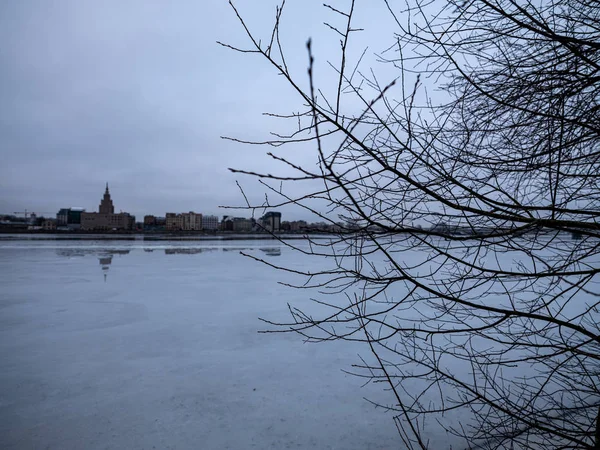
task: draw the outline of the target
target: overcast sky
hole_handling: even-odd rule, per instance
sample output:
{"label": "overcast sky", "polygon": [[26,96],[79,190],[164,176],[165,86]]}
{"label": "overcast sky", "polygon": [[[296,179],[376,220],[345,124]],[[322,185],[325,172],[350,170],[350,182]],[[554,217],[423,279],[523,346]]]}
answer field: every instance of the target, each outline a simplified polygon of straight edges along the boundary
{"label": "overcast sky", "polygon": [[[260,114],[266,111],[287,113],[298,109],[298,98],[261,58],[237,53],[216,45],[217,40],[244,47],[249,43],[226,0],[38,0],[1,1],[0,14],[0,213],[28,210],[51,216],[61,207],[77,206],[96,211],[107,181],[110,187],[116,210],[128,211],[140,220],[144,214],[162,215],[166,212],[194,211],[221,216],[226,213],[219,205],[239,205],[243,200],[234,181],[239,180],[252,198],[260,198],[263,191],[255,181],[228,173],[228,166],[275,171],[265,154],[268,148],[236,144],[219,138],[225,134],[247,139],[263,139],[275,125]],[[288,0],[284,17],[284,37],[291,69],[301,76],[306,73],[306,38],[312,37],[319,62],[335,55],[337,41],[322,24],[326,15],[321,0]],[[276,1],[240,0],[235,2],[253,30],[267,40]],[[379,25],[380,2],[359,2],[359,26]],[[314,161],[313,149],[307,148],[294,155],[310,165]],[[306,214],[300,210],[284,209],[284,220],[301,218]],[[387,41],[372,51],[383,49]],[[323,70],[321,81],[328,76]]]}

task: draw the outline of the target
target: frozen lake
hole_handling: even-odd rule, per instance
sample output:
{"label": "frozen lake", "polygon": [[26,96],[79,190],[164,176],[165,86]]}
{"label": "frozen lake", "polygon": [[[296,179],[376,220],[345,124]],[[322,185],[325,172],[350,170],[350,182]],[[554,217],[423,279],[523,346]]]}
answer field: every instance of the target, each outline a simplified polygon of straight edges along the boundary
{"label": "frozen lake", "polygon": [[180,242],[0,240],[0,449],[95,449],[116,448],[139,449],[296,449],[385,449],[402,447],[391,416],[362,398],[385,402],[390,398],[371,385],[361,388],[362,381],[341,371],[357,361],[358,349],[348,344],[304,344],[296,334],[257,334],[263,326],[257,317],[286,319],[288,302],[304,305],[309,294],[276,284],[288,276],[239,255],[240,249],[278,264],[308,265],[311,261],[273,241]]}

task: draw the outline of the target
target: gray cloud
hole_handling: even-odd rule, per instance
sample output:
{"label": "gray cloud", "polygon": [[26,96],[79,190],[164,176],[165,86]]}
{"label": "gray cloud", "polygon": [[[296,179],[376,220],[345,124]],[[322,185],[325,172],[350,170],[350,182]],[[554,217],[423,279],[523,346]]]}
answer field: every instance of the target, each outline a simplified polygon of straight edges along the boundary
{"label": "gray cloud", "polygon": [[[225,50],[214,42],[220,40],[243,46],[248,44],[243,32],[225,1],[165,1],[76,0],[55,2],[22,0],[0,4],[0,154],[0,213],[24,210],[53,211],[66,206],[82,206],[91,210],[97,208],[106,180],[111,186],[116,208],[139,215],[191,210],[222,215],[217,205],[242,203],[235,177],[226,170],[229,166],[271,170],[271,161],[263,155],[268,149],[244,146],[221,140],[220,135],[232,135],[261,140],[274,125],[259,114],[265,111],[289,112],[298,102],[292,91],[263,60]],[[304,45],[307,37],[323,33],[321,17],[313,17],[321,2],[293,3],[283,37],[290,43],[289,65],[300,74],[305,73],[306,59]],[[274,2],[237,1],[251,26],[267,35],[274,11]],[[337,45],[336,39],[322,38],[318,48],[324,54],[332,53]],[[248,179],[244,184],[252,198],[261,198],[264,190]],[[305,152],[294,153],[294,157],[309,163],[315,155],[308,147]],[[305,214],[288,208],[291,217]]]}

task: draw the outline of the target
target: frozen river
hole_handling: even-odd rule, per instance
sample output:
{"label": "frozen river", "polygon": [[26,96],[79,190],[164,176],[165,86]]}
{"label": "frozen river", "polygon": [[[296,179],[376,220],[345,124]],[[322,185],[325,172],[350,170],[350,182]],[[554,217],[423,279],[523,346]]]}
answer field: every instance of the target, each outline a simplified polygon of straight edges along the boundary
{"label": "frozen river", "polygon": [[361,388],[361,380],[341,372],[357,362],[357,349],[347,344],[303,344],[297,335],[256,333],[263,328],[257,317],[287,319],[287,302],[303,305],[309,294],[276,284],[286,276],[240,255],[240,248],[274,263],[302,265],[310,262],[274,241],[185,242],[0,240],[0,449],[252,449],[385,449],[401,447],[391,415],[365,401],[363,397],[385,402],[387,396],[371,385]]}

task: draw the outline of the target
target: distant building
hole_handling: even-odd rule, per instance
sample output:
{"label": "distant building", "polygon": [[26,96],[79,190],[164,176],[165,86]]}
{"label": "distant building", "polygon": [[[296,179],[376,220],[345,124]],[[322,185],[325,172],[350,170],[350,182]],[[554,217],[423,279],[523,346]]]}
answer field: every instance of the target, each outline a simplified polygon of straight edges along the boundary
{"label": "distant building", "polygon": [[294,232],[306,230],[307,226],[308,226],[307,222],[303,220],[297,220],[299,221],[294,221],[290,222],[290,231]]}
{"label": "distant building", "polygon": [[311,223],[309,227],[313,232],[330,232],[332,231],[332,227],[329,223],[322,221],[319,222]]}
{"label": "distant building", "polygon": [[47,219],[43,221],[41,226],[43,230],[49,231],[56,230],[57,226],[57,224],[55,220],[49,219]]}
{"label": "distant building", "polygon": [[144,218],[144,226],[155,226],[156,224],[156,217],[153,215],[145,215]]}
{"label": "distant building", "polygon": [[114,214],[114,207],[109,191],[108,184],[107,182],[104,195],[99,206],[99,214]]}
{"label": "distant building", "polygon": [[111,230],[133,230],[135,226],[135,217],[127,213],[122,212],[115,214],[114,207],[107,184],[103,198],[99,206],[99,212],[81,212],[81,228],[84,230],[100,230],[104,231]]}
{"label": "distant building", "polygon": [[272,211],[266,213],[260,220],[260,224],[263,229],[270,232],[276,232],[281,230],[281,213],[279,212]]}
{"label": "distant building", "polygon": [[79,229],[81,226],[81,215],[85,212],[85,208],[72,207],[70,208],[63,208],[58,211],[56,218],[56,226],[62,228],[66,227],[70,229]]}
{"label": "distant building", "polygon": [[255,223],[252,219],[250,219],[239,217],[223,216],[220,226],[221,231],[244,232],[249,232],[253,230]]}
{"label": "distant building", "polygon": [[233,218],[229,216],[223,216],[222,220],[220,224],[220,230],[225,231],[233,231]]}
{"label": "distant building", "polygon": [[172,231],[198,231],[203,230],[202,215],[191,211],[187,213],[176,214],[174,213],[166,213],[166,229]]}
{"label": "distant building", "polygon": [[0,222],[0,229],[7,230],[26,230],[29,226],[27,222],[16,222],[4,220],[3,220],[1,221]]}
{"label": "distant building", "polygon": [[146,215],[144,218],[143,229],[149,231],[160,231],[166,228],[166,217],[157,217],[153,215]]}
{"label": "distant building", "polygon": [[202,218],[202,228],[205,230],[217,230],[219,227],[219,221],[217,216],[211,215],[203,215]]}
{"label": "distant building", "polygon": [[166,213],[166,230],[173,231],[179,231],[183,229],[182,221],[182,217],[177,215],[176,213]]}
{"label": "distant building", "polygon": [[182,230],[182,218],[175,213],[166,213],[166,230],[173,231],[178,231]]}
{"label": "distant building", "polygon": [[245,218],[236,217],[232,219],[233,229],[232,231],[237,232],[247,232],[252,231],[254,225],[252,220]]}
{"label": "distant building", "polygon": [[183,218],[183,231],[200,231],[203,229],[202,218],[202,214],[192,212],[187,213],[182,213],[181,215]]}
{"label": "distant building", "polygon": [[91,230],[105,231],[116,230],[133,230],[135,226],[135,217],[127,213],[110,214],[90,213],[82,213],[81,220],[81,229],[90,231]]}
{"label": "distant building", "polygon": [[307,231],[305,230],[309,227],[306,221],[300,220],[298,221],[282,221],[281,224],[281,231],[292,232]]}

